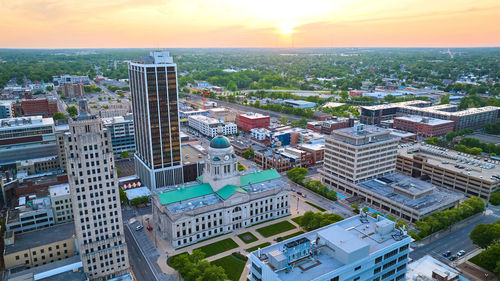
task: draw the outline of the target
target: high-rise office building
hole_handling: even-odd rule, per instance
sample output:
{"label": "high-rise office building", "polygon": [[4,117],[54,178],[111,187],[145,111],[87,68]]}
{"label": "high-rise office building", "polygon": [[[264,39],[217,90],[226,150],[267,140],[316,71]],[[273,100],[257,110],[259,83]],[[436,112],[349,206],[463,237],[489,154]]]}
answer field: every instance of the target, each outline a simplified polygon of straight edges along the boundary
{"label": "high-rise office building", "polygon": [[150,56],[145,57],[141,61],[129,63],[129,76],[134,120],[136,149],[135,160],[136,172],[144,184],[153,189],[164,186],[179,184],[183,182],[179,125],[177,78],[177,68],[168,52],[151,52]]}
{"label": "high-rise office building", "polygon": [[67,167],[76,233],[80,255],[84,270],[90,280],[106,280],[127,274],[129,266],[127,249],[124,234],[118,187],[117,175],[114,164],[110,134],[104,127],[100,118],[87,115],[82,108],[79,117],[69,120],[69,132],[65,134],[65,142],[67,161]]}

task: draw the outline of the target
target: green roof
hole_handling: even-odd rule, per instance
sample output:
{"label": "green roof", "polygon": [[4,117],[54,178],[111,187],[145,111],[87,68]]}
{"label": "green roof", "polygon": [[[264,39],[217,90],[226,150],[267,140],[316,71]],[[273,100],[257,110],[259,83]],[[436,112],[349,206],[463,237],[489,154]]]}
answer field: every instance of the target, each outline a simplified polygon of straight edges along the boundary
{"label": "green roof", "polygon": [[280,174],[274,169],[268,169],[270,170],[259,171],[261,172],[252,173],[241,176],[240,181],[240,185],[241,187],[246,186],[250,184],[254,184],[279,178],[280,178]]}
{"label": "green roof", "polygon": [[160,200],[162,205],[164,205],[172,203],[190,199],[207,195],[214,193],[209,183],[204,183],[202,184],[185,188],[181,188],[179,189],[161,193],[158,196]]}
{"label": "green roof", "polygon": [[231,196],[236,192],[248,193],[246,191],[239,187],[234,185],[227,185],[225,186],[216,192],[221,198],[226,199]]}
{"label": "green roof", "polygon": [[230,143],[229,139],[227,137],[220,135],[217,136],[211,140],[210,145],[210,147],[215,148],[227,148],[231,146]]}
{"label": "green roof", "polygon": [[[161,193],[157,194],[163,206],[165,205],[173,203],[207,195],[215,193],[209,183],[204,183],[197,185]],[[254,184],[275,179],[280,178],[279,174],[274,168],[269,170],[261,171],[244,175],[240,177],[240,186],[230,185],[225,186],[216,192],[221,198],[226,199],[231,196],[236,192],[246,193],[246,191],[241,188],[250,184]],[[202,180],[201,175],[198,180]]]}

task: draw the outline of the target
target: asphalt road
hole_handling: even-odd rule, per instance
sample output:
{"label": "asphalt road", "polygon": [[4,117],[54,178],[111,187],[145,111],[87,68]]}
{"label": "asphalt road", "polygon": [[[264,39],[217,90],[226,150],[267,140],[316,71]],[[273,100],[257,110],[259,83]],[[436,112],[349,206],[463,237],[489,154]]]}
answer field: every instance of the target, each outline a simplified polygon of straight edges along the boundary
{"label": "asphalt road", "polygon": [[489,207],[493,212],[488,215],[483,215],[477,218],[473,221],[462,227],[453,231],[447,232],[441,237],[425,246],[421,247],[415,248],[410,253],[410,258],[414,260],[418,259],[428,254],[445,263],[450,264],[451,262],[446,258],[441,255],[445,252],[450,250],[453,256],[460,250],[464,250],[469,253],[477,248],[472,242],[469,237],[469,235],[476,225],[492,223],[500,219],[500,208],[496,207]]}
{"label": "asphalt road", "polygon": [[146,260],[142,253],[140,252],[139,247],[134,240],[131,233],[129,228],[125,226],[124,229],[125,237],[128,247],[129,260],[131,268],[137,280],[156,280],[153,273]]}

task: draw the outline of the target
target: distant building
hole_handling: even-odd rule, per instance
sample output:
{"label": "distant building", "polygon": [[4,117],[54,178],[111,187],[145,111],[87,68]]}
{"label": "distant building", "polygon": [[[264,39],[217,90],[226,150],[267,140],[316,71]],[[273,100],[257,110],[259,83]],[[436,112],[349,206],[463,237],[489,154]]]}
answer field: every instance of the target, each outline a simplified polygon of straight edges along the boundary
{"label": "distant building", "polygon": [[[189,126],[203,135],[211,137],[215,137],[217,134],[217,129],[221,123],[221,122],[213,118],[200,115],[195,115],[193,116],[189,116],[188,121]],[[229,122],[225,122],[222,127],[223,135],[233,135],[237,133],[237,128],[236,124]]]}
{"label": "distant building", "polygon": [[322,164],[324,160],[324,156],[325,146],[324,144],[313,144],[303,143],[305,144],[300,144],[296,147],[298,148],[305,151],[309,152],[311,155],[311,164],[314,165],[318,164]]}
{"label": "distant building", "polygon": [[3,254],[5,264],[5,268],[21,267],[27,269],[40,266],[54,262],[58,260],[70,258],[77,255],[77,250],[75,238],[75,230],[73,222],[20,234],[16,234],[12,231],[7,231],[4,238],[5,244],[5,250]]}
{"label": "distant building", "polygon": [[195,110],[189,109],[191,110],[179,110],[179,115],[180,119],[186,119],[190,116],[199,115],[208,116],[209,114],[210,113],[206,110],[198,109],[199,110]]}
{"label": "distant building", "polygon": [[212,86],[209,82],[203,81],[195,81],[195,87],[202,89],[208,89],[212,87]]}
{"label": "distant building", "polygon": [[236,113],[233,111],[227,108],[221,107],[217,107],[213,108],[208,108],[209,116],[218,120],[222,120],[225,122],[235,122],[236,118]]}
{"label": "distant building", "polygon": [[251,138],[257,141],[261,142],[266,140],[267,136],[271,133],[268,129],[262,128],[253,128],[255,129],[251,129],[250,132]]}
{"label": "distant building", "polygon": [[16,162],[26,160],[57,156],[57,145],[54,132],[55,128],[53,118],[42,118],[42,116],[30,116],[32,117],[13,118],[0,120],[0,168],[9,166],[16,167]]}
{"label": "distant building", "polygon": [[49,187],[49,191],[55,222],[56,224],[73,221],[73,213],[71,197],[68,182],[63,184],[55,185]]}
{"label": "distant building", "polygon": [[4,100],[0,100],[0,119],[11,118],[13,118],[14,117],[13,102],[9,100],[3,101]]}
{"label": "distant building", "polygon": [[316,120],[321,121],[325,121],[333,118],[334,117],[330,114],[322,113],[324,112],[315,111],[313,115],[313,118]]}
{"label": "distant building", "polygon": [[302,100],[295,100],[287,99],[289,100],[284,100],[284,104],[290,106],[294,108],[300,108],[305,109],[309,108],[313,108],[317,105],[315,103]]}
{"label": "distant building", "polygon": [[233,140],[232,139],[231,144],[233,147],[236,155],[241,156],[243,156],[243,154],[246,150],[250,150],[252,148],[251,143],[240,140]]}
{"label": "distant building", "polygon": [[413,115],[413,116],[394,117],[393,128],[414,133],[416,134],[418,138],[422,138],[437,137],[445,135],[450,132],[454,131],[454,121],[450,120],[445,120],[427,117]]}
{"label": "distant building", "polygon": [[[71,257],[59,260],[59,259],[50,263],[19,271],[19,268],[14,268],[11,270],[4,271],[4,280],[9,281],[55,281],[53,280],[62,281],[88,281],[87,277],[83,269],[80,256],[76,255]],[[120,279],[120,281],[132,281],[131,276],[130,279]]]}
{"label": "distant building", "polygon": [[35,99],[22,99],[21,104],[22,116],[35,116],[40,115],[44,117],[50,117],[54,114],[58,112],[58,104],[56,98],[39,98]]}
{"label": "distant building", "polygon": [[265,128],[269,127],[270,123],[270,117],[259,113],[255,113],[249,112],[251,113],[248,113],[237,115],[236,119],[236,123],[239,128],[244,131],[248,132],[252,130],[252,129],[261,128]]}
{"label": "distant building", "polygon": [[266,150],[256,150],[254,153],[254,161],[262,170],[274,169],[280,173],[287,171],[291,169],[291,162],[290,158],[284,156],[271,150],[264,149]]}
{"label": "distant building", "polygon": [[120,117],[107,118],[103,118],[103,125],[107,128],[111,135],[111,139],[114,153],[118,153],[126,151],[135,151],[136,149],[134,135],[135,132],[133,118],[132,114],[128,114]]}
{"label": "distant building", "polygon": [[310,130],[312,130],[319,133],[329,135],[333,131],[339,129],[350,127],[350,122],[349,118],[339,117],[337,117],[332,119],[323,121],[316,121],[308,122],[306,128]]}
{"label": "distant building", "polygon": [[349,95],[355,97],[359,97],[363,96],[364,91],[358,90],[350,90],[349,93]]}
{"label": "distant building", "polygon": [[252,281],[279,281],[314,280],[329,281],[352,280],[366,281],[379,280],[405,280],[406,269],[409,259],[410,245],[412,238],[402,229],[397,229],[394,222],[379,216],[377,219],[364,215],[351,217],[338,222],[255,251],[249,254],[250,263],[248,279]]}
{"label": "distant building", "polygon": [[83,97],[85,93],[83,84],[77,83],[79,84],[74,84],[70,82],[64,82],[60,84],[59,89],[66,98],[74,98]]}
{"label": "distant building", "polygon": [[353,128],[346,128],[333,131],[331,136],[325,138],[325,161],[324,168],[320,171],[323,183],[349,198],[345,199],[350,203],[357,202],[365,202],[374,208],[389,215],[401,218],[410,222],[414,222],[441,210],[452,208],[465,198],[464,196],[453,191],[438,187],[430,183],[395,172],[397,152],[399,139],[391,136],[389,130],[357,123]]}
{"label": "distant building", "polygon": [[466,128],[482,128],[487,123],[494,123],[498,118],[499,107],[487,106],[479,108],[471,108],[466,110],[458,111],[458,106],[453,104],[437,105],[433,106],[431,102],[415,100],[404,102],[361,107],[361,122],[366,124],[377,125],[386,120],[392,119],[397,116],[404,115],[416,115],[420,116],[454,121],[454,131]]}
{"label": "distant building", "polygon": [[66,75],[62,75],[62,76],[53,78],[53,82],[55,86],[59,86],[64,83],[80,84],[89,85],[90,85],[90,80],[88,76]]}

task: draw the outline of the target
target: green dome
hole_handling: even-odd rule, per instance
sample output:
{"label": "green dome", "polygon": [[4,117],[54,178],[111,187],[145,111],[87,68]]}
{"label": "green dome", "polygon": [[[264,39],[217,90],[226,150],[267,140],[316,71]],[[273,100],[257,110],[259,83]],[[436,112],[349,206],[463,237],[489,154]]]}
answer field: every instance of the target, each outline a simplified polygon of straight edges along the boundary
{"label": "green dome", "polygon": [[219,148],[219,149],[223,148],[227,148],[231,146],[230,143],[229,139],[227,137],[219,135],[220,136],[217,136],[211,140],[210,145],[211,148]]}

